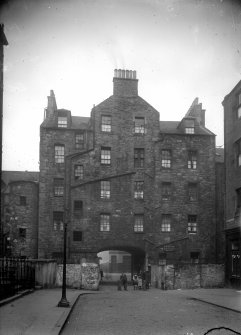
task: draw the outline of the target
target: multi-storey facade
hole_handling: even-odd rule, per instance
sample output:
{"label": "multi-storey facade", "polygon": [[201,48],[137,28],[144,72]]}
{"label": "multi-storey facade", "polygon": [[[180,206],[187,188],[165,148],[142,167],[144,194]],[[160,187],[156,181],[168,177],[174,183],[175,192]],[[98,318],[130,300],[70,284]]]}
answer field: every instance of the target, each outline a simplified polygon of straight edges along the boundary
{"label": "multi-storey facade", "polygon": [[83,259],[95,260],[98,252],[106,250],[120,250],[131,253],[133,271],[149,264],[188,262],[215,262],[215,244],[216,224],[215,201],[215,135],[205,127],[205,112],[196,98],[183,120],[175,122],[159,121],[160,115],[155,109],[138,95],[138,82],[135,71],[115,70],[113,81],[113,95],[92,109],[90,117],[82,117],[72,116],[70,111],[57,108],[55,97],[52,90],[48,100],[45,119],[40,128],[39,242],[38,249],[39,257],[60,257],[62,252],[64,223],[67,223],[67,254],[68,262],[79,262]]}
{"label": "multi-storey facade", "polygon": [[232,285],[241,287],[241,236],[240,232],[241,226],[241,81],[240,81],[224,99],[223,103],[224,111],[224,135],[225,157],[225,213],[226,249],[226,268],[227,282]]}

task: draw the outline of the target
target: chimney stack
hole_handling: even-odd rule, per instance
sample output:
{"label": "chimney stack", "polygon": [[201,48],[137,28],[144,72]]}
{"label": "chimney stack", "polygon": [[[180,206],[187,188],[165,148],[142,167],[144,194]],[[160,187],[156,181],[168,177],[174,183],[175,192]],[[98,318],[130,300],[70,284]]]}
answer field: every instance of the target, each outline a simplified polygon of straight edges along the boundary
{"label": "chimney stack", "polygon": [[138,81],[136,78],[136,71],[128,70],[116,69],[114,70],[113,87],[113,92],[114,96],[127,97],[139,96],[138,95]]}
{"label": "chimney stack", "polygon": [[50,90],[50,96],[46,97],[48,98],[48,103],[46,111],[46,117],[48,118],[52,116],[53,116],[55,110],[57,110],[57,106],[54,92],[53,90]]}

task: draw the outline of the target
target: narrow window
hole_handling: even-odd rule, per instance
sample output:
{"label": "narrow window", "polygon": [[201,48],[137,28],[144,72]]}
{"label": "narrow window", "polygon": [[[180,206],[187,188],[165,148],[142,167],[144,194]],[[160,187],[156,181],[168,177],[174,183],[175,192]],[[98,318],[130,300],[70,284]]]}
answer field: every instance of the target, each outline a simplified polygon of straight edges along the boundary
{"label": "narrow window", "polygon": [[61,128],[67,128],[67,117],[65,116],[58,116],[58,127]]}
{"label": "narrow window", "polygon": [[64,148],[65,149],[64,145],[55,145],[55,162],[56,164],[63,163],[64,163],[64,150],[65,152]]}
{"label": "narrow window", "polygon": [[142,148],[135,148],[134,151],[134,167],[137,168],[143,168],[144,166],[144,149]]}
{"label": "narrow window", "polygon": [[73,241],[82,241],[82,231],[73,231]]}
{"label": "narrow window", "polygon": [[75,165],[74,168],[74,177],[76,180],[81,179],[83,179],[84,175],[84,172],[83,165]]}
{"label": "narrow window", "polygon": [[171,183],[169,182],[163,182],[162,185],[162,200],[167,201],[171,200]]}
{"label": "narrow window", "polygon": [[188,134],[194,134],[194,120],[185,120],[185,133]]}
{"label": "narrow window", "polygon": [[55,231],[60,230],[58,231],[63,231],[64,227],[63,218],[63,212],[60,212],[56,211],[54,212],[53,213],[53,227]]}
{"label": "narrow window", "polygon": [[26,228],[19,228],[19,237],[22,238],[26,238]]}
{"label": "narrow window", "polygon": [[195,151],[188,151],[188,168],[191,169],[197,169],[197,152]]}
{"label": "narrow window", "polygon": [[26,206],[27,205],[27,201],[26,198],[27,200],[26,196],[21,196],[19,197],[20,205],[21,206]]}
{"label": "narrow window", "polygon": [[236,151],[236,155],[237,167],[240,167],[241,165],[241,137],[239,140],[235,142]]}
{"label": "narrow window", "polygon": [[111,132],[111,116],[103,115],[101,117],[101,130],[104,132]]}
{"label": "narrow window", "polygon": [[191,234],[196,234],[197,232],[197,216],[195,215],[188,215],[188,233]]}
{"label": "narrow window", "polygon": [[83,149],[84,147],[84,133],[76,133],[75,136],[75,148],[78,149]]}
{"label": "narrow window", "polygon": [[101,198],[104,199],[109,199],[110,197],[110,181],[101,181]]}
{"label": "narrow window", "polygon": [[144,215],[142,214],[136,214],[134,218],[134,232],[143,232],[144,230]]}
{"label": "narrow window", "polygon": [[55,178],[54,181],[54,196],[58,196],[62,197],[64,194],[64,179],[60,178]]}
{"label": "narrow window", "polygon": [[164,232],[170,232],[171,230],[171,215],[169,214],[163,214],[162,216],[161,231]]}
{"label": "narrow window", "polygon": [[164,168],[171,168],[171,150],[162,150],[161,166]]}
{"label": "narrow window", "polygon": [[199,261],[200,253],[198,252],[192,252],[190,253],[191,263],[199,263]]}
{"label": "narrow window", "polygon": [[110,165],[111,161],[111,148],[109,147],[101,147],[101,164],[106,165]]}
{"label": "narrow window", "polygon": [[188,186],[188,200],[192,202],[193,201],[197,201],[197,184],[195,183],[189,183]]}
{"label": "narrow window", "polygon": [[143,117],[135,117],[135,126],[134,131],[137,135],[138,133],[140,134],[144,134],[145,132],[145,118]]}
{"label": "narrow window", "polygon": [[144,182],[142,181],[135,181],[134,188],[134,198],[137,199],[143,199],[144,197]]}
{"label": "narrow window", "polygon": [[110,215],[108,214],[101,214],[100,219],[100,231],[110,231]]}

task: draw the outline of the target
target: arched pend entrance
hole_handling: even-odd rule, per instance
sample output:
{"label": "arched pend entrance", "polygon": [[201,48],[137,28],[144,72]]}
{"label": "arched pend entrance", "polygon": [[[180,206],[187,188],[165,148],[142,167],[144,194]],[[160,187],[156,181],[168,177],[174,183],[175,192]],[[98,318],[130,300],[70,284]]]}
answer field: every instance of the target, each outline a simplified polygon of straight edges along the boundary
{"label": "arched pend entrance", "polygon": [[99,259],[100,268],[103,272],[103,283],[116,283],[120,278],[121,273],[126,273],[129,282],[131,282],[134,273],[139,273],[145,269],[145,254],[142,250],[134,249],[136,250],[130,249],[115,248],[113,249],[111,248],[107,250],[100,251],[97,255]]}

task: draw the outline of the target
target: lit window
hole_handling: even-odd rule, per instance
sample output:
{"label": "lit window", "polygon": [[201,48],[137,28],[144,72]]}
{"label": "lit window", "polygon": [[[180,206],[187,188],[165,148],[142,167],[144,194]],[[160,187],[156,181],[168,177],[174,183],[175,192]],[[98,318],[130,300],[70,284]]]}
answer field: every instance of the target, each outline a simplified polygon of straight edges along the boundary
{"label": "lit window", "polygon": [[235,144],[236,150],[236,154],[237,166],[240,167],[241,165],[241,137],[238,141],[237,140]]}
{"label": "lit window", "polygon": [[111,161],[111,148],[107,147],[101,147],[101,164],[106,165],[110,165]]}
{"label": "lit window", "polygon": [[196,234],[197,232],[197,216],[195,215],[188,215],[188,233],[191,234]]}
{"label": "lit window", "polygon": [[100,219],[100,231],[110,231],[110,215],[108,214],[101,214]]}
{"label": "lit window", "polygon": [[60,230],[58,231],[63,231],[64,227],[63,218],[63,212],[53,212],[53,227],[55,231]]}
{"label": "lit window", "polygon": [[101,130],[104,132],[111,132],[111,116],[102,115],[101,120]]}
{"label": "lit window", "polygon": [[55,145],[55,163],[64,163],[64,149],[65,149],[64,145]]}
{"label": "lit window", "polygon": [[54,179],[54,196],[63,196],[64,194],[64,179],[62,179],[58,178]]}
{"label": "lit window", "polygon": [[134,232],[143,232],[144,228],[144,215],[142,214],[136,214],[134,220],[135,220],[134,223]]}
{"label": "lit window", "polygon": [[144,166],[144,149],[142,148],[138,148],[134,149],[134,167],[139,168],[143,168]]}
{"label": "lit window", "polygon": [[135,181],[134,188],[134,198],[137,199],[143,199],[144,195],[144,182],[142,181]]}
{"label": "lit window", "polygon": [[189,183],[188,186],[188,200],[191,201],[197,201],[197,184],[195,183]]}
{"label": "lit window", "polygon": [[82,241],[82,231],[73,231],[73,241]]}
{"label": "lit window", "polygon": [[161,165],[162,167],[167,168],[171,168],[171,150],[162,150],[161,155],[162,153]]}
{"label": "lit window", "polygon": [[19,228],[19,237],[22,238],[26,238],[26,230],[28,229],[24,228]]}
{"label": "lit window", "polygon": [[101,198],[104,199],[109,199],[110,197],[110,181],[101,181]]}
{"label": "lit window", "polygon": [[78,149],[83,149],[84,147],[84,134],[82,133],[76,133],[75,136],[75,148]]}
{"label": "lit window", "polygon": [[83,165],[75,165],[74,168],[74,175],[75,179],[83,179],[84,172],[83,167]]}
{"label": "lit window", "polygon": [[143,117],[135,117],[135,126],[134,131],[135,133],[144,134],[145,132],[145,118]]}
{"label": "lit window", "polygon": [[169,182],[163,182],[162,185],[162,200],[163,200],[167,201],[171,199],[171,183]]}
{"label": "lit window", "polygon": [[163,214],[162,216],[161,231],[164,232],[170,232],[171,230],[171,215],[169,214]]}
{"label": "lit window", "polygon": [[27,204],[26,198],[27,200],[26,196],[20,196],[19,198],[20,202],[20,206],[26,206]]}
{"label": "lit window", "polygon": [[197,169],[197,152],[195,151],[188,151],[188,168],[191,169]]}
{"label": "lit window", "polygon": [[67,128],[67,117],[59,116],[58,117],[58,127],[61,128]]}

